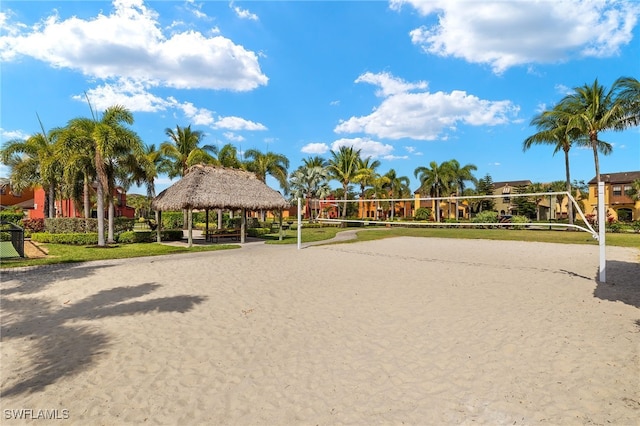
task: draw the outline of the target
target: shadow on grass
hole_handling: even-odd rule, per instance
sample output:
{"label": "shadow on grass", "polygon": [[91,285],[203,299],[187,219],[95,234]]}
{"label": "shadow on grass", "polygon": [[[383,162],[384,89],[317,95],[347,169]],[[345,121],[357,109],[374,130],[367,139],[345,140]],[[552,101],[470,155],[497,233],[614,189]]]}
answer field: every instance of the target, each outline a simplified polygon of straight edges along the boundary
{"label": "shadow on grass", "polygon": [[130,287],[120,287],[101,291],[73,304],[58,306],[47,300],[40,298],[2,298],[2,322],[0,333],[3,341],[10,339],[23,339],[25,344],[25,354],[15,354],[15,356],[27,356],[31,361],[30,367],[22,371],[6,372],[1,397],[12,396],[39,391],[60,379],[73,376],[87,370],[110,346],[109,336],[98,329],[99,321],[92,325],[74,323],[79,320],[93,321],[108,317],[137,315],[168,312],[186,313],[204,301],[207,297],[183,295],[146,300],[132,301],[132,299],[148,295],[161,286],[157,284],[148,283]]}
{"label": "shadow on grass", "polygon": [[606,272],[606,283],[602,283],[598,282],[594,293],[594,297],[610,301],[619,301],[636,308],[640,308],[640,263],[617,261],[607,261]]}

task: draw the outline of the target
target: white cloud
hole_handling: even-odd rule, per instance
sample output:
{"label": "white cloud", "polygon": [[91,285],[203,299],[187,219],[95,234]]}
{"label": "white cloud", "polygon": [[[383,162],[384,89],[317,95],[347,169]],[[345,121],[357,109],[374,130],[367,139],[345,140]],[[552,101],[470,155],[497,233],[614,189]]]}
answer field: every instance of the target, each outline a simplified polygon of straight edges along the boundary
{"label": "white cloud", "polygon": [[441,92],[432,93],[426,92],[411,93],[400,91],[401,86],[409,89],[426,87],[427,83],[396,85],[392,91],[387,83],[389,75],[385,74],[385,79],[359,79],[355,81],[375,82],[382,86],[382,92],[390,94],[368,115],[341,120],[334,130],[338,133],[363,133],[386,139],[394,139],[409,138],[417,140],[444,140],[448,137],[446,131],[455,131],[457,124],[477,126],[494,126],[511,122],[520,109],[509,100],[491,101],[478,98],[463,91]]}
{"label": "white cloud", "polygon": [[[95,88],[89,89],[86,93],[93,107],[99,111],[105,110],[107,108],[114,105],[123,105],[133,112],[155,112],[165,110],[173,103],[151,94],[144,83],[126,79],[119,79],[117,82],[112,84],[106,83]],[[84,102],[86,99],[84,94],[71,96],[74,99]]]}
{"label": "white cloud", "polygon": [[370,157],[375,158],[380,158],[389,156],[393,150],[393,146],[369,139],[370,138],[342,138],[333,142],[331,146],[331,151],[338,151],[343,146],[353,147],[355,149],[361,151],[361,157],[364,158]]}
{"label": "white cloud", "polygon": [[245,139],[243,136],[235,134],[236,133],[230,132],[224,132],[223,135],[227,140],[235,142],[241,142],[245,140]]}
{"label": "white cloud", "polygon": [[395,94],[407,92],[416,89],[426,89],[428,85],[423,81],[416,83],[409,83],[386,72],[376,74],[369,72],[367,72],[358,77],[355,81],[357,83],[368,83],[381,87],[376,93],[377,96],[382,97],[387,97]]}
{"label": "white cloud", "polygon": [[404,146],[404,149],[412,156],[419,156],[423,155],[423,153],[418,151],[417,150],[415,147],[411,146]]}
{"label": "white cloud", "polygon": [[335,100],[330,102],[330,106],[338,106],[340,105],[340,101],[339,100]]}
{"label": "white cloud", "polygon": [[324,143],[310,143],[302,147],[301,152],[308,154],[317,154],[319,155],[327,153],[329,149],[328,145]]}
{"label": "white cloud", "polygon": [[420,46],[425,52],[439,56],[460,58],[472,63],[490,64],[495,73],[499,74],[514,66],[536,63],[553,63],[562,62],[574,57],[605,57],[617,55],[621,46],[628,44],[633,38],[632,32],[640,13],[640,8],[635,2],[599,0],[588,1],[578,0],[546,1],[510,1],[393,0],[389,3],[392,9],[400,10],[402,5],[409,4],[423,16],[438,14],[438,24],[431,26],[422,26],[411,31],[410,36],[413,43]]}
{"label": "white cloud", "polygon": [[18,139],[26,139],[32,135],[30,135],[21,130],[6,130],[2,128],[0,128],[0,140],[4,141]]}
{"label": "white cloud", "polygon": [[[234,116],[224,117],[220,116],[216,119],[215,112],[205,108],[199,107],[188,101],[178,101],[175,97],[161,98],[150,92],[154,85],[148,82],[143,83],[125,79],[121,79],[112,84],[108,83],[86,91],[92,106],[100,112],[113,105],[123,105],[133,112],[154,112],[172,110],[179,110],[194,125],[208,126],[214,129],[224,129],[236,131],[244,130],[253,131],[268,130],[263,124],[254,122],[243,118]],[[73,95],[73,99],[83,102],[87,99],[84,94]],[[236,134],[235,139],[243,137]],[[229,136],[234,134],[228,131]]]}
{"label": "white cloud", "polygon": [[259,20],[258,16],[255,14],[250,12],[249,10],[240,8],[241,7],[234,6],[234,1],[230,2],[230,6],[237,16],[242,19],[246,19],[255,21]]}
{"label": "white cloud", "polygon": [[571,94],[574,92],[572,89],[565,85],[561,84],[556,84],[554,87],[555,91],[564,96]]}
{"label": "white cloud", "polygon": [[226,129],[236,131],[242,130],[255,131],[263,131],[268,129],[262,124],[253,122],[249,120],[234,116],[228,116],[226,117],[219,117],[214,126],[215,128],[222,129]]}
{"label": "white cloud", "polygon": [[[53,67],[73,69],[93,78],[106,79],[116,79],[123,78],[134,81],[150,81],[162,86],[184,89],[199,88],[220,90],[247,91],[266,84],[269,80],[261,71],[256,54],[220,35],[209,37],[192,30],[166,35],[162,32],[156,12],[146,7],[142,0],[113,0],[113,13],[106,15],[101,13],[94,18],[85,20],[75,17],[62,20],[55,14],[28,29],[0,36],[0,61],[12,61],[22,56],[29,56],[49,64]],[[3,26],[8,26],[5,14]],[[11,24],[11,28],[19,28],[17,24]]]}

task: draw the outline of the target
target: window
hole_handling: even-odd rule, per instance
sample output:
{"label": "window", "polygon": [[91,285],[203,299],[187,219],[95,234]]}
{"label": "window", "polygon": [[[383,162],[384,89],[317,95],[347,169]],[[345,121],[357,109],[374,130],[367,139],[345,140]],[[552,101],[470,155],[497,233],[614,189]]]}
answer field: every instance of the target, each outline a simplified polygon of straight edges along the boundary
{"label": "window", "polygon": [[613,187],[613,195],[616,196],[621,196],[622,194],[622,187],[618,185],[614,186]]}
{"label": "window", "polygon": [[625,195],[629,195],[632,191],[632,186],[630,185],[625,185],[624,188],[624,193]]}

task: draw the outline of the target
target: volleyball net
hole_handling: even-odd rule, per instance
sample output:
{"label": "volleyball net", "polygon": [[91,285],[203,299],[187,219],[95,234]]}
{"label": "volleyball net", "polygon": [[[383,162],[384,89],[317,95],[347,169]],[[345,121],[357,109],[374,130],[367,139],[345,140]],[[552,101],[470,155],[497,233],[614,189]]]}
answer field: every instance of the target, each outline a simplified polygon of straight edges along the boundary
{"label": "volleyball net", "polygon": [[[587,218],[575,198],[569,192],[515,193],[492,195],[449,196],[441,197],[391,198],[368,199],[331,200],[328,207],[337,209],[337,213],[331,217],[320,215],[313,219],[319,223],[355,225],[377,225],[405,227],[469,227],[521,229],[572,229],[589,233],[600,245],[600,254],[599,280],[605,283],[605,232],[604,186],[602,182],[598,189],[599,196],[596,220],[591,223]],[[517,205],[514,201],[519,198],[532,202],[535,206],[536,215],[539,215],[541,203],[534,200],[549,200],[548,206],[543,206],[547,214],[546,220],[522,221],[521,215],[516,222],[517,215],[511,215],[512,212],[518,213],[517,209],[511,210],[507,207],[504,213],[497,215],[497,221],[483,221],[473,220],[483,216],[477,208],[473,219],[471,211],[473,205],[479,206],[484,200],[503,199],[508,206]],[[570,213],[569,202],[572,207],[576,224],[568,221],[552,221],[551,212],[555,210],[561,217],[565,198],[567,219]],[[406,220],[407,204],[413,219],[419,208],[431,209],[431,220]],[[347,218],[342,214],[349,205],[357,207],[360,219],[351,216]],[[298,199],[298,246],[300,249],[301,208],[301,199]],[[557,200],[552,211],[553,197],[562,198],[560,213],[556,210]],[[394,219],[398,205],[406,213],[398,219]],[[450,211],[455,204],[455,213],[452,219]],[[459,218],[460,207],[462,207],[463,218]],[[392,215],[387,215],[385,211],[392,211]],[[598,229],[593,228],[597,222]],[[437,214],[432,212],[438,208]],[[387,219],[391,216],[392,220]]]}

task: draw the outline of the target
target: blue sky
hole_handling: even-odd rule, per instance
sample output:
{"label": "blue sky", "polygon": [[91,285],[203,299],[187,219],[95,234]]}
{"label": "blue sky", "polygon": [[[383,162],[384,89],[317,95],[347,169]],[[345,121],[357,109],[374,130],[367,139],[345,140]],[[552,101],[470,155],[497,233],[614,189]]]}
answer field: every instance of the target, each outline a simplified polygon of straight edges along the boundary
{"label": "blue sky", "polygon": [[[495,181],[528,179],[538,183],[564,179],[564,159],[549,147],[535,147],[523,154],[522,141],[536,131],[528,124],[534,115],[557,102],[572,88],[598,80],[608,88],[620,76],[640,77],[640,4],[636,2],[590,1],[368,1],[263,1],[259,2],[114,0],[110,1],[2,1],[0,8],[1,111],[0,134],[2,141],[39,132],[36,112],[47,129],[65,125],[71,118],[90,115],[84,92],[98,110],[120,103],[135,113],[134,129],[146,144],[159,144],[166,139],[164,129],[189,125],[207,134],[203,143],[221,145],[232,142],[241,152],[251,148],[283,154],[289,158],[291,172],[312,154],[330,158],[330,151],[349,144],[381,162],[380,173],[395,169],[399,176],[410,177],[412,190],[419,185],[413,174],[416,167],[455,158],[462,164],[476,164],[478,178],[489,173]],[[640,170],[640,129],[603,133],[600,138],[615,145],[612,155],[601,157],[601,172]],[[570,154],[572,178],[587,181],[595,175],[591,150],[575,147]],[[158,192],[171,184],[164,176],[157,183]]]}

